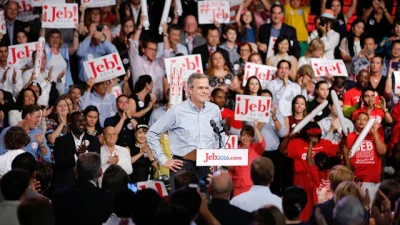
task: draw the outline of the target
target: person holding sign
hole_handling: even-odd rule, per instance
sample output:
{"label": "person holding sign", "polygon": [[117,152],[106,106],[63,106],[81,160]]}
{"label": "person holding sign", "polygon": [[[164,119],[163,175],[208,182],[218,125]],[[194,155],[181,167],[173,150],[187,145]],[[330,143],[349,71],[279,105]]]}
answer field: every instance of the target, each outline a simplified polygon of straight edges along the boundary
{"label": "person holding sign", "polygon": [[0,89],[12,93],[14,97],[17,97],[23,87],[20,70],[18,70],[14,68],[7,67],[7,60],[9,53],[8,48],[5,42],[6,41],[0,41],[0,78],[1,76],[0,83]]}
{"label": "person holding sign", "polygon": [[[382,163],[381,158],[385,155],[387,148],[383,136],[379,133],[380,122],[376,121],[370,131],[362,142],[361,146],[356,151],[353,157],[350,158],[350,163],[354,170],[354,174],[362,183],[362,189],[368,189],[372,201],[374,199],[376,191],[380,185],[380,180],[382,169]],[[370,118],[368,114],[364,112],[360,112],[356,117],[355,122],[355,131],[349,134],[347,138],[347,148],[351,149],[361,131],[363,130]]]}
{"label": "person holding sign", "polygon": [[[236,166],[228,167],[228,169],[232,174],[232,180],[234,185],[233,196],[234,197],[240,194],[249,190],[253,184],[253,183],[250,177],[250,166],[252,162],[255,158],[261,157],[264,152],[266,144],[265,140],[260,130],[258,120],[253,121],[254,128],[249,125],[244,125],[240,133],[240,140],[239,149],[248,149],[248,166]],[[253,142],[255,134],[257,142]]]}
{"label": "person holding sign", "polygon": [[335,156],[338,150],[338,146],[327,140],[321,138],[322,132],[318,124],[314,122],[309,122],[301,131],[298,137],[289,141],[286,152],[288,156],[294,160],[294,177],[293,184],[303,187],[307,193],[308,201],[306,206],[300,215],[300,220],[307,221],[310,217],[312,210],[312,206],[318,202],[317,193],[317,189],[320,185],[319,173],[316,169],[309,165],[309,160],[307,160],[307,156],[313,159],[316,154],[321,152],[331,157]]}
{"label": "person holding sign", "polygon": [[[152,125],[147,134],[148,143],[157,161],[163,166],[170,169],[170,176],[171,192],[175,192],[175,180],[176,172],[180,170],[188,170],[195,171],[201,177],[206,177],[210,171],[208,167],[196,167],[196,149],[214,149],[219,147],[219,141],[213,131],[213,127],[210,125],[210,121],[214,121],[218,125],[222,119],[220,110],[218,106],[207,101],[209,94],[209,85],[207,75],[195,73],[189,77],[187,82],[190,96],[186,101],[172,107]],[[173,157],[172,159],[167,159],[160,145],[160,137],[169,129],[170,144]],[[222,133],[223,141],[225,136]]]}

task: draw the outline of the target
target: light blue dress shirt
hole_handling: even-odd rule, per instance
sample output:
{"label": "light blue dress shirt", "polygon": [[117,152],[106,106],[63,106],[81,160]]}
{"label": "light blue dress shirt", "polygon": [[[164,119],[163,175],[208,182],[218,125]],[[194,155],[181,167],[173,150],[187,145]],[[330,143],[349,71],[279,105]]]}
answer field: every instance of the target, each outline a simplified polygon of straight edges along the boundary
{"label": "light blue dress shirt", "polygon": [[[147,134],[147,141],[157,161],[162,165],[167,161],[167,157],[164,154],[160,145],[160,138],[162,134],[169,130],[169,134],[171,150],[172,155],[181,156],[181,157],[189,153],[195,149],[215,149],[219,147],[219,141],[217,135],[214,134],[213,129],[210,124],[210,120],[214,120],[219,128],[220,121],[222,120],[219,107],[213,103],[209,102],[205,102],[205,103],[199,112],[194,104],[189,99],[179,104],[172,107],[151,126]],[[223,140],[225,136],[221,133]]]}
{"label": "light blue dress shirt", "polygon": [[[37,161],[38,159],[39,154],[45,162],[51,162],[51,153],[49,148],[47,144],[47,141],[43,134],[41,130],[40,130],[36,128],[34,129],[29,131],[28,134],[31,139],[31,141],[24,149],[25,151],[30,153],[34,156]],[[0,155],[1,155],[5,154],[8,150],[5,148],[4,143],[4,136],[10,127],[6,127],[1,133],[0,136]],[[38,142],[34,138],[36,134],[42,134],[44,138],[43,139],[43,143],[45,146],[47,150],[47,154],[43,155]]]}
{"label": "light blue dress shirt", "polygon": [[84,82],[86,82],[87,78],[86,74],[84,70],[83,62],[92,59],[98,58],[118,51],[117,50],[116,48],[112,43],[107,40],[97,45],[92,44],[90,39],[87,36],[80,44],[78,49],[77,51],[77,55],[79,58],[79,79]]}
{"label": "light blue dress shirt", "polygon": [[113,95],[106,93],[102,99],[99,94],[95,91],[91,93],[86,91],[82,97],[81,96],[79,104],[81,110],[85,110],[86,107],[92,105],[96,106],[99,111],[99,121],[101,126],[104,127],[104,123],[105,119],[111,117],[115,115],[117,111],[116,108],[116,97]]}
{"label": "light blue dress shirt", "polygon": [[[169,57],[176,57],[174,56],[180,53],[184,55],[188,55],[188,51],[186,47],[187,46],[181,45],[183,44],[178,43],[176,47],[176,52],[174,52],[172,51]],[[164,42],[160,42],[159,44],[158,42],[157,53],[156,58],[159,58],[164,56]]]}
{"label": "light blue dress shirt", "polygon": [[167,110],[166,109],[166,105],[164,105],[159,108],[155,110],[154,109],[150,117],[148,125],[150,127],[163,115],[164,115]]}

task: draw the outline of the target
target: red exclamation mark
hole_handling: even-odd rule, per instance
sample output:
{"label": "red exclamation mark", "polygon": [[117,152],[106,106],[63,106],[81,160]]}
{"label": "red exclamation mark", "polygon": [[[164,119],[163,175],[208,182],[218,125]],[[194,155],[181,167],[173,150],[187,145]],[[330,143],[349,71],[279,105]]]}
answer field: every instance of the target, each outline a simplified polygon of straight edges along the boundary
{"label": "red exclamation mark", "polygon": [[[199,68],[200,68],[199,63],[199,56],[195,56],[195,60],[197,68]],[[200,73],[201,72],[200,69],[198,69],[197,72]],[[204,69],[204,68],[203,67],[203,69]]]}
{"label": "red exclamation mark", "polygon": [[159,197],[164,197],[163,194],[162,188],[160,183],[155,183],[155,186],[159,195],[161,196]]}
{"label": "red exclamation mark", "polygon": [[117,67],[116,68],[117,70],[121,70],[122,68],[122,67],[117,64],[120,64],[118,62],[118,58],[116,54],[116,53],[112,55],[113,60],[114,58],[115,65],[118,65]]}
{"label": "red exclamation mark", "polygon": [[240,102],[241,98],[239,97],[237,97],[236,112],[236,114],[239,114],[240,112]]}
{"label": "red exclamation mark", "polygon": [[76,23],[78,22],[77,18],[78,18],[77,14],[78,8],[77,10],[77,6],[73,6],[73,18],[74,16],[73,22]]}
{"label": "red exclamation mark", "polygon": [[268,118],[269,115],[271,103],[271,99],[267,99],[266,104],[266,112],[265,114]]}

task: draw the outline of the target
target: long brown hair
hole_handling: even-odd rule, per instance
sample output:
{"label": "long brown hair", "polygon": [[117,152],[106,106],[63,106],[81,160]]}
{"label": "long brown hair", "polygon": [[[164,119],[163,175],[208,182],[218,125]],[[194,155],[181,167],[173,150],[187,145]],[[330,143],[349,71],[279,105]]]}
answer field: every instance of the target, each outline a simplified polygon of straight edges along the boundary
{"label": "long brown hair", "polygon": [[120,43],[125,43],[125,38],[126,38],[128,34],[126,34],[123,28],[128,21],[132,21],[133,23],[133,29],[135,30],[136,25],[134,19],[132,17],[128,17],[126,18],[121,22],[121,26],[120,33],[118,38]]}
{"label": "long brown hair", "polygon": [[213,58],[215,54],[220,54],[222,57],[224,61],[224,64],[223,69],[228,72],[230,71],[227,65],[227,63],[221,52],[217,51],[213,53],[209,58],[207,70],[207,74],[209,78],[213,78],[215,75],[215,69],[216,69],[213,63],[212,62],[212,58]]}

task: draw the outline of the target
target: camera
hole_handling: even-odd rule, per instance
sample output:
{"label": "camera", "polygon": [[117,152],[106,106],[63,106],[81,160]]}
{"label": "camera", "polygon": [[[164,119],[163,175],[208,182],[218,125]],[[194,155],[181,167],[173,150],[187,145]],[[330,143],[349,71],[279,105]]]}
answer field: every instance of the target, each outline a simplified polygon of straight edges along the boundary
{"label": "camera", "polygon": [[102,32],[103,26],[104,25],[98,25],[96,29],[98,32]]}
{"label": "camera", "polygon": [[320,26],[325,26],[327,23],[326,18],[322,17],[319,17],[320,23],[319,22]]}

